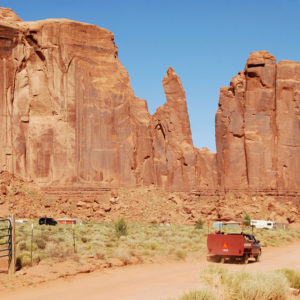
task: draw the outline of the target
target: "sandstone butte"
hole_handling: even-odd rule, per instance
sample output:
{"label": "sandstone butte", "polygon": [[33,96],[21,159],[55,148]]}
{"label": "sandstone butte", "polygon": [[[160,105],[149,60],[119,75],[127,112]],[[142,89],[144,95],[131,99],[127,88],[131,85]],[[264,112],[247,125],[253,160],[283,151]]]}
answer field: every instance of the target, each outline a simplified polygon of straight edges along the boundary
{"label": "sandstone butte", "polygon": [[219,108],[216,114],[216,134],[217,154],[211,153],[206,147],[201,150],[193,146],[185,94],[180,79],[171,67],[162,80],[167,102],[153,114],[149,114],[146,101],[135,96],[130,84],[129,75],[118,59],[118,50],[114,42],[114,36],[110,31],[92,25],[64,19],[54,19],[32,22],[24,22],[10,9],[0,8],[0,168],[26,180],[31,180],[40,186],[67,187],[92,187],[153,186],[172,191],[195,191],[203,195],[219,195],[228,191],[239,191],[297,198],[300,186],[300,63],[289,61],[280,61],[277,65],[274,57],[265,51],[251,53],[244,70],[232,79],[229,87],[222,87],[220,91]]}

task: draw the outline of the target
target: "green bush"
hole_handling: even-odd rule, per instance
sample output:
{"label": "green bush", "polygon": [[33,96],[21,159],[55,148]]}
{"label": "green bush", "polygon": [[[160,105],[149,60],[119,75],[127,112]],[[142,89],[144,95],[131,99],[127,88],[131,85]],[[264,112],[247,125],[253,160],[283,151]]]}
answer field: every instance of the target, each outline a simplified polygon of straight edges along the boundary
{"label": "green bush", "polygon": [[289,283],[290,287],[297,289],[300,289],[300,273],[294,270],[288,269],[282,269],[277,271],[281,272],[280,273],[284,274],[284,275],[287,279]]}
{"label": "green bush", "polygon": [[244,220],[248,222],[245,222],[245,225],[250,226],[251,220],[250,216],[248,216],[250,215],[246,213],[244,217]]}
{"label": "green bush", "polygon": [[115,232],[117,237],[120,238],[121,236],[125,236],[129,233],[128,232],[127,226],[128,228],[126,221],[125,222],[124,218],[120,218],[115,224]]}
{"label": "green bush", "polygon": [[186,293],[179,298],[177,299],[180,300],[213,300],[217,299],[212,295],[212,293],[206,290],[201,290],[199,291],[193,291]]}
{"label": "green bush", "polygon": [[195,229],[202,229],[203,227],[203,222],[201,218],[200,218],[196,221],[195,225]]}

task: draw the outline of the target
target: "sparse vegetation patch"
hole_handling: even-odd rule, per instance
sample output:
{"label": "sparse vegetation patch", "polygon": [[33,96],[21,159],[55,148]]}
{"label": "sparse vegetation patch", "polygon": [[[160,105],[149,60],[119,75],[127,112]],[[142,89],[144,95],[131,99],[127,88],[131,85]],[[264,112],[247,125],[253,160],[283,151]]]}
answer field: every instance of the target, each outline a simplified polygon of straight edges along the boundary
{"label": "sparse vegetation patch", "polygon": [[[97,260],[105,262],[115,258],[119,259],[124,264],[163,258],[178,260],[185,260],[187,256],[193,255],[197,257],[205,257],[207,253],[206,244],[207,227],[197,228],[192,226],[172,224],[169,226],[160,225],[127,223],[124,219],[120,219],[114,223],[92,224],[75,225],[74,229],[75,233],[75,247],[74,249],[73,230],[71,225],[44,226],[39,226],[36,221],[34,224],[32,247],[33,257],[32,261],[33,265],[38,264],[41,260],[46,260],[50,263],[72,259],[80,261],[83,258],[92,257]],[[31,223],[16,224],[16,248],[19,267],[29,266],[31,259]],[[300,232],[293,230],[255,230],[255,235],[261,242],[263,246],[268,245],[277,246],[281,244],[300,239]]]}

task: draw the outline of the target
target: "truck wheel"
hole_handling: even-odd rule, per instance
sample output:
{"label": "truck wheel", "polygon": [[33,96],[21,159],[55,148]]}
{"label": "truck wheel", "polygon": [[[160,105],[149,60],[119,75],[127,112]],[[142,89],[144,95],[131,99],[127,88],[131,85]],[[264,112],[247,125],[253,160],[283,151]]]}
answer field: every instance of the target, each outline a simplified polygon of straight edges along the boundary
{"label": "truck wheel", "polygon": [[243,257],[242,263],[243,262],[244,264],[248,264],[249,258],[247,254],[246,253]]}
{"label": "truck wheel", "polygon": [[214,258],[214,262],[220,263],[219,262],[221,261],[221,257],[216,255]]}
{"label": "truck wheel", "polygon": [[258,252],[260,253],[256,256],[255,257],[255,261],[258,262],[260,261],[261,252]]}

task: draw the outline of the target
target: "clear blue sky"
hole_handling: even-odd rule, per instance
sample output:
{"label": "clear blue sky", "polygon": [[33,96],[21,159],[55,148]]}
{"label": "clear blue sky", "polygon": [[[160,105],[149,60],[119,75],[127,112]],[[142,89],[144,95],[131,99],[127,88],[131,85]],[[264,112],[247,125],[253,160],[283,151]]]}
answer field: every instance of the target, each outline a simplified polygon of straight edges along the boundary
{"label": "clear blue sky", "polygon": [[131,83],[136,95],[147,100],[150,113],[154,113],[157,107],[166,102],[161,82],[168,67],[172,66],[180,77],[185,88],[194,144],[200,148],[204,146],[215,152],[215,137],[214,118],[218,106],[219,88],[229,84],[230,80],[238,71],[243,69],[250,51],[267,50],[276,57],[278,61],[283,59],[300,61],[300,2],[296,0],[162,0],[48,0],[0,0],[0,6],[11,8],[25,21],[49,18],[67,18],[89,23],[111,30],[115,35],[115,41],[119,49],[119,58],[129,72]]}

